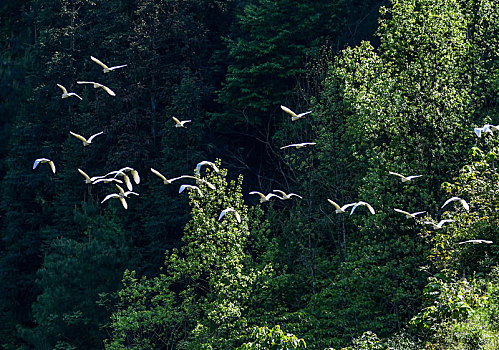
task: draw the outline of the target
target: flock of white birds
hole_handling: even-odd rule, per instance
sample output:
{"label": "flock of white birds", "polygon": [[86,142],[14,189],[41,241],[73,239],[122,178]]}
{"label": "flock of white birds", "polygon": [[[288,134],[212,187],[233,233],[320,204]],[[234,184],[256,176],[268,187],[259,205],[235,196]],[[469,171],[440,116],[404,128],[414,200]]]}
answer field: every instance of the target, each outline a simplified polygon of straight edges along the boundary
{"label": "flock of white birds", "polygon": [[[109,194],[100,202],[103,203],[112,198],[119,199],[126,210],[128,205],[125,199],[132,195],[139,196],[133,189],[132,182],[126,172],[130,173],[135,183],[140,184],[140,177],[137,171],[130,167],[125,167],[119,170],[112,171],[105,175],[90,177],[82,169],[77,170],[85,179],[85,184],[114,183],[119,192]],[[185,175],[169,179],[151,167],[151,172],[160,178],[166,186],[178,180],[193,179],[199,184],[203,184],[212,189],[217,189],[214,185],[201,178],[201,168],[206,165],[211,167],[215,172],[219,172],[218,168],[212,161],[200,161],[196,167],[195,176]],[[346,204],[342,206],[330,199],[326,199],[335,209],[336,214],[346,213],[351,207],[350,214],[351,216],[358,206],[365,206],[371,214],[375,215],[375,210],[369,203],[362,201]],[[260,196],[260,203],[268,202],[274,197],[280,200],[289,200],[293,197],[302,198],[299,194],[292,193],[288,194],[280,190],[272,190],[276,193],[264,194],[255,190],[248,194]],[[499,131],[499,126],[487,124],[480,128],[473,128],[478,138],[485,133],[493,134],[494,131]],[[97,136],[102,135],[103,131],[94,134],[87,138],[71,131],[71,135],[80,140],[84,146],[89,146]],[[90,59],[102,67],[105,74],[127,66],[126,64],[110,67],[91,55]],[[296,121],[313,112],[296,113],[286,106],[281,105],[281,109],[291,116],[291,121]],[[89,84],[102,89],[111,96],[116,96],[115,92],[101,83],[88,81],[77,81],[77,84]],[[37,158],[32,166],[35,170],[40,163],[48,163],[53,173],[57,173],[54,162],[47,158]],[[465,210],[469,211],[469,205],[464,199],[457,197],[451,197],[440,207],[443,208],[452,202],[459,202]],[[389,174],[400,178],[403,183],[408,183],[423,175],[416,175],[406,176],[389,170]],[[74,92],[68,92],[64,85],[56,84],[63,92],[61,99],[73,97],[83,100],[83,98]],[[202,198],[203,194],[198,186],[187,184],[182,184],[179,189],[179,193],[186,191],[197,191]],[[228,207],[221,212],[217,220],[221,220],[227,213],[233,212],[236,219],[240,224],[241,220],[240,214],[235,209]],[[409,219],[416,219],[418,215],[426,213],[426,211],[415,212],[411,213],[394,207],[394,211],[403,214]],[[432,221],[424,221],[425,224],[432,225],[434,229],[441,229],[445,223],[453,222],[453,219],[444,219],[437,223]],[[307,146],[314,146],[316,142],[303,142],[279,147],[283,149],[293,147],[297,149]],[[186,128],[186,124],[192,120],[181,120],[172,116],[176,128]],[[481,243],[492,244],[492,241],[477,239],[460,242],[458,244],[473,243]],[[129,191],[125,191],[120,185],[124,183]],[[118,179],[120,176],[123,180]]]}

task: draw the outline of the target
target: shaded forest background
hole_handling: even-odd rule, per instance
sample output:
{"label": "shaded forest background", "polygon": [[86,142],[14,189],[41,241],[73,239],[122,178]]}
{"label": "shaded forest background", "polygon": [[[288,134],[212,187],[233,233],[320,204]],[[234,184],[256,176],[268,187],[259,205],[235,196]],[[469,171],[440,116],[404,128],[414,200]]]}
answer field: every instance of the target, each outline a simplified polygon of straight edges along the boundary
{"label": "shaded forest background", "polygon": [[[13,0],[0,3],[0,238],[0,348],[5,349],[295,349],[499,349],[499,175],[497,169],[499,131],[476,137],[473,128],[499,124],[499,4],[493,0],[333,0],[329,1],[259,0]],[[94,177],[127,166],[137,169],[142,181],[133,188],[141,196],[128,199],[128,210],[112,200],[100,204],[106,195],[115,191],[114,184],[87,185],[77,168]],[[216,191],[200,184],[203,196],[195,192],[178,194],[178,184],[166,185],[149,170],[153,167],[169,177],[192,175],[197,162],[204,160],[217,161],[220,173],[204,168],[201,175],[217,187]],[[342,204],[363,200],[375,207],[375,216],[359,206],[354,215],[335,213],[327,198]],[[277,188],[304,197],[260,203],[249,191],[270,192]],[[114,98],[100,90],[76,84],[77,80],[98,81],[116,91]],[[106,74],[90,58],[91,54],[109,65],[128,64],[125,68]],[[50,157],[58,167],[55,175],[43,164],[32,170],[35,158]],[[279,106],[312,113],[293,123]],[[103,131],[88,148],[68,133],[87,135]],[[440,207],[450,196],[464,197],[471,207],[468,212],[458,204]],[[218,216],[227,206],[238,210],[242,223],[229,215],[219,222]],[[393,209],[427,212],[417,221],[396,213]],[[387,172],[424,176],[406,184]],[[279,149],[286,144],[316,141],[315,147]],[[83,97],[62,99],[59,83]],[[443,219],[455,220],[438,230],[423,222]],[[192,120],[185,129],[174,127],[173,117]],[[494,244],[458,244],[469,239],[490,239]]]}

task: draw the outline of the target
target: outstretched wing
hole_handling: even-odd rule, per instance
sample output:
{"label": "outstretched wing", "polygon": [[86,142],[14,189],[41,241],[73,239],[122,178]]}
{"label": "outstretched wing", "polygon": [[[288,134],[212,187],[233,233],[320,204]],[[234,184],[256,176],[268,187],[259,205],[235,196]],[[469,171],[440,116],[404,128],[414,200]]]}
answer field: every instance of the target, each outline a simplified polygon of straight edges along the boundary
{"label": "outstretched wing", "polygon": [[109,88],[101,84],[100,87],[105,90],[108,94],[112,96],[116,96],[116,94]]}
{"label": "outstretched wing", "polygon": [[84,137],[71,131],[70,130],[70,134],[83,142],[88,142]]}
{"label": "outstretched wing", "polygon": [[92,141],[95,137],[100,135],[103,134],[103,131],[100,132],[95,134],[89,137],[87,141],[89,143],[93,142]]}
{"label": "outstretched wing", "polygon": [[168,182],[167,178],[160,173],[160,172],[152,168],[151,167],[151,172],[158,176],[159,177],[164,181]]}
{"label": "outstretched wing", "polygon": [[90,56],[91,60],[93,61],[105,69],[109,69],[109,67],[102,62],[96,58],[92,56]]}
{"label": "outstretched wing", "polygon": [[59,84],[56,85],[62,90],[64,94],[68,94],[67,89],[63,86]]}
{"label": "outstretched wing", "polygon": [[83,170],[79,169],[78,168],[79,173],[83,175],[85,178],[85,179],[90,180],[91,180],[90,178]]}
{"label": "outstretched wing", "polygon": [[280,106],[283,111],[289,114],[293,117],[297,117],[296,113],[292,111],[292,110],[285,106],[282,105]]}

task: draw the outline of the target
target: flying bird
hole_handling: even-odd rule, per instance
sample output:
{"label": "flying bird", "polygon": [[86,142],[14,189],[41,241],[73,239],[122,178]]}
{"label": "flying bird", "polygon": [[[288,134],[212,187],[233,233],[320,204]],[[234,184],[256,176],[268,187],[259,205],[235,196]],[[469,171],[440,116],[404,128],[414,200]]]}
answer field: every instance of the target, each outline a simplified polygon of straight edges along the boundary
{"label": "flying bird", "polygon": [[365,202],[361,201],[355,203],[350,213],[351,216],[355,210],[359,205],[366,206],[369,210],[372,213],[370,214],[375,214],[375,211],[373,207],[369,204]]}
{"label": "flying bird", "polygon": [[454,220],[450,219],[446,219],[442,220],[437,224],[431,221],[426,221],[423,223],[427,224],[431,224],[434,228],[435,229],[441,229],[444,224],[450,222],[454,222]]}
{"label": "flying bird", "polygon": [[128,207],[127,203],[125,199],[126,198],[131,194],[133,194],[139,196],[139,194],[135,192],[129,191],[125,192],[121,186],[117,185],[115,186],[119,189],[119,193],[115,193],[107,195],[102,201],[101,203],[103,203],[109,199],[112,198],[119,198],[124,208],[127,209]]}
{"label": "flying bird", "polygon": [[417,212],[411,213],[398,209],[394,209],[394,211],[404,214],[407,218],[411,218],[415,219],[417,215],[419,215],[425,213],[426,211]]}
{"label": "flying bird", "polygon": [[192,179],[196,180],[196,183],[199,184],[203,184],[210,188],[210,189],[215,190],[216,188],[213,184],[204,179],[194,176],[187,175],[183,175],[178,178],[187,179]]}
{"label": "flying bird", "polygon": [[126,172],[130,172],[131,173],[135,183],[138,184],[140,183],[140,177],[137,170],[134,169],[130,167],[125,167],[117,171],[115,177],[122,173]]}
{"label": "flying bird", "polygon": [[103,131],[102,131],[91,136],[87,139],[86,139],[82,136],[71,131],[70,132],[71,136],[72,135],[83,142],[83,146],[87,146],[90,145],[95,137],[100,135],[103,134]]}
{"label": "flying bird", "polygon": [[96,82],[84,81],[77,81],[77,84],[92,84],[94,88],[101,88],[106,91],[109,95],[114,96],[116,96],[116,94],[109,88],[101,84]]}
{"label": "flying bird", "polygon": [[175,127],[178,128],[186,128],[185,124],[191,122],[191,120],[187,120],[181,121],[175,117],[172,117],[172,118],[175,122],[176,123]]}
{"label": "flying bird", "polygon": [[198,176],[200,176],[201,167],[204,165],[209,165],[215,172],[219,172],[219,170],[215,163],[208,161],[204,160],[206,161],[202,161],[197,164],[195,174]]}
{"label": "flying bird", "polygon": [[118,170],[114,171],[112,171],[105,175],[106,177],[112,175],[114,175],[113,178],[117,178],[117,176],[122,176],[128,190],[131,191],[133,190],[133,186],[131,181],[127,174],[124,171]]}
{"label": "flying bird", "polygon": [[448,204],[454,201],[459,201],[461,203],[465,210],[469,211],[469,206],[467,202],[463,199],[459,197],[453,197],[449,199],[442,205],[441,209],[442,208],[443,208]]}
{"label": "flying bird", "polygon": [[305,143],[292,144],[281,147],[280,148],[280,149],[284,149],[290,147],[300,148],[311,145],[316,145],[316,143],[314,142],[303,142]]}
{"label": "flying bird", "polygon": [[96,58],[92,56],[90,56],[91,60],[103,67],[103,72],[106,73],[110,72],[116,69],[122,68],[127,66],[126,64],[117,66],[109,67],[102,62]]}
{"label": "flying bird", "polygon": [[402,182],[409,182],[416,178],[420,177],[423,175],[418,175],[406,176],[393,172],[389,171],[389,174],[394,175],[400,177]]}
{"label": "flying bird", "polygon": [[70,92],[68,93],[67,89],[63,86],[59,84],[56,85],[61,89],[62,89],[63,93],[61,97],[62,98],[68,98],[72,96],[74,96],[82,100],[82,97],[81,97],[77,94],[73,92]]}
{"label": "flying bird", "polygon": [[203,195],[200,189],[196,186],[184,184],[182,185],[181,185],[179,189],[179,193],[181,193],[185,190],[194,190],[198,191],[199,194],[202,198],[203,196]]}
{"label": "flying bird", "polygon": [[218,219],[219,221],[229,212],[234,212],[238,223],[241,223],[241,219],[240,215],[237,211],[232,208],[228,207],[229,208],[224,209],[221,213]]}
{"label": "flying bird", "polygon": [[352,203],[344,205],[341,207],[336,203],[330,199],[327,199],[329,203],[333,205],[336,209],[336,211],[334,211],[338,214],[343,213],[345,213],[347,208],[354,206],[357,203]]}
{"label": "flying bird", "polygon": [[84,180],[86,184],[92,184],[92,183],[94,180],[87,175],[83,170],[79,169],[78,170],[78,171],[80,174],[84,176],[85,180]]}
{"label": "flying bird", "polygon": [[483,243],[486,244],[492,244],[493,242],[494,241],[479,239],[472,239],[474,240],[469,240],[461,242],[458,242],[458,244],[464,244],[468,243],[479,244]]}
{"label": "flying bird", "polygon": [[253,191],[248,194],[256,194],[260,196],[260,203],[268,202],[271,199],[269,198],[275,197],[281,199],[283,199],[276,194],[270,193],[266,195],[265,195],[262,193],[257,191]]}
{"label": "flying bird", "polygon": [[39,165],[37,164],[44,163],[49,163],[50,166],[53,173],[55,174],[56,172],[56,170],[54,162],[52,160],[45,158],[39,158],[34,161],[33,168],[34,169]]}
{"label": "flying bird", "polygon": [[282,110],[290,115],[291,115],[292,121],[295,121],[302,118],[303,117],[308,114],[312,112],[310,111],[308,111],[303,113],[297,114],[287,107],[282,105],[280,106]]}
{"label": "flying bird", "polygon": [[281,194],[282,197],[280,198],[283,200],[289,200],[293,198],[290,198],[294,196],[299,198],[302,199],[303,197],[294,193],[291,193],[287,194],[283,191],[279,190],[274,190],[272,191]]}

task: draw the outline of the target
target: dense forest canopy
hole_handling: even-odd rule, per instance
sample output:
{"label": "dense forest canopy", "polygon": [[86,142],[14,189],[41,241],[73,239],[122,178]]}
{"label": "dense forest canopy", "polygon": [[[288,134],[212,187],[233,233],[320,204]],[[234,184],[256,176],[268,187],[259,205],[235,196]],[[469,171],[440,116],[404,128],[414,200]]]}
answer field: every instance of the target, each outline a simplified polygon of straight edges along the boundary
{"label": "dense forest canopy", "polygon": [[499,3],[494,0],[333,0],[329,1],[257,0],[13,0],[0,3],[0,347],[7,350],[148,349],[499,349],[499,200],[497,160],[499,147]]}

